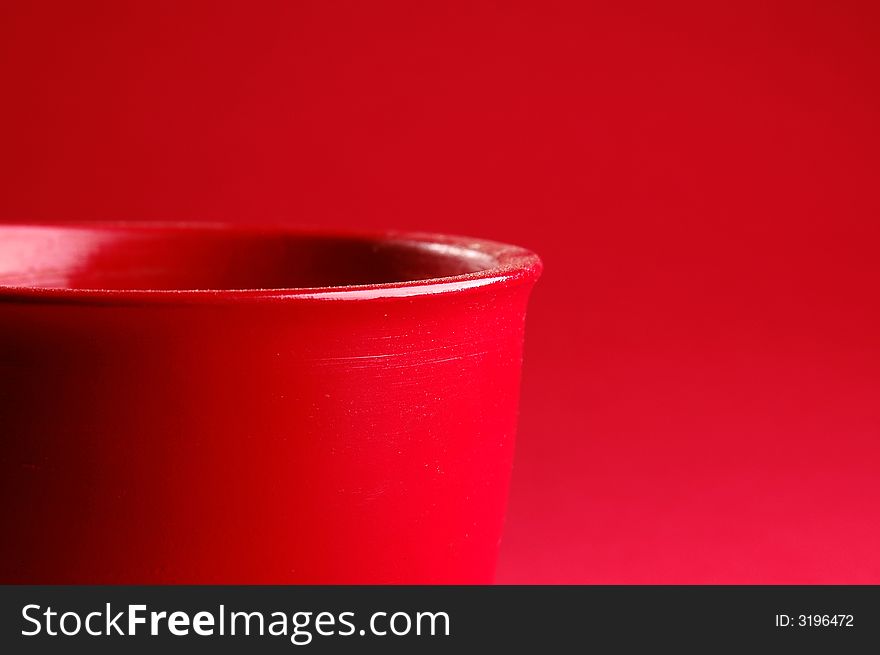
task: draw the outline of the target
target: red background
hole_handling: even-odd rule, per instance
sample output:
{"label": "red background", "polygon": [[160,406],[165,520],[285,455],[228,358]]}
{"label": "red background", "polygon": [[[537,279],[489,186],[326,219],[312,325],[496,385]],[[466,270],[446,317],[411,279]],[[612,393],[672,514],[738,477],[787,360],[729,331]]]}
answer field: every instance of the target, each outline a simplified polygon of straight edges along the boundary
{"label": "red background", "polygon": [[499,582],[674,583],[880,583],[880,310],[878,304],[880,225],[880,16],[871,3],[448,2],[43,2],[6,0],[0,8],[0,219],[143,219],[285,220],[312,225],[408,228],[474,234],[529,246],[543,256],[547,270],[534,295],[528,326],[520,435],[508,522],[498,573]]}

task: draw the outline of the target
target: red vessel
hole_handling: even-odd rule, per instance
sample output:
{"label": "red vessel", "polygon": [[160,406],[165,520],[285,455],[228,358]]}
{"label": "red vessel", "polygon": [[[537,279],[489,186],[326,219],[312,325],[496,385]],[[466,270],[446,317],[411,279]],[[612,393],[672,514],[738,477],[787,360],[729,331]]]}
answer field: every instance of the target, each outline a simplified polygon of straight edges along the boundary
{"label": "red vessel", "polygon": [[305,232],[279,228],[130,225],[0,226],[0,533],[0,583],[491,583],[512,462],[526,302],[542,265],[530,251],[489,241],[436,235]]}

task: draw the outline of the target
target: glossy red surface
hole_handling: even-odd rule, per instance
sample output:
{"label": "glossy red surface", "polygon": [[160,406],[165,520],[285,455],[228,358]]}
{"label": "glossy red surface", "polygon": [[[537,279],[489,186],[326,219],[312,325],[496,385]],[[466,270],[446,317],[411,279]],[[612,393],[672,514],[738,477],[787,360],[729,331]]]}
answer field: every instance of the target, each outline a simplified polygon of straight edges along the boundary
{"label": "glossy red surface", "polygon": [[0,507],[0,581],[7,583],[482,583],[493,579],[513,454],[526,300],[541,265],[528,251],[484,241],[407,234],[368,236],[222,228],[117,226],[98,228],[0,227],[0,485],[4,501]]}
{"label": "glossy red surface", "polygon": [[880,583],[880,257],[880,14],[880,3],[863,1],[541,0],[415,2],[399,0],[72,2],[5,0],[0,5],[0,218],[7,221],[121,219],[206,220],[463,233],[524,245],[540,254],[547,267],[530,303],[516,459],[497,575],[498,582],[664,583]]}

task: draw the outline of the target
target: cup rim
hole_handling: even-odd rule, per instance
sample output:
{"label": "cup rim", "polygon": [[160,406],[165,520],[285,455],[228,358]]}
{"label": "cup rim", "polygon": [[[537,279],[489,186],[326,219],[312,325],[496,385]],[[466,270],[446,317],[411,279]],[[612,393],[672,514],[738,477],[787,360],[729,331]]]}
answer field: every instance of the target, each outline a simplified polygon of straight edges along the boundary
{"label": "cup rim", "polygon": [[217,222],[107,221],[54,223],[22,222],[0,224],[0,236],[5,230],[20,229],[74,230],[163,234],[167,235],[222,232],[245,237],[262,236],[291,236],[320,239],[350,239],[414,246],[453,256],[489,259],[491,264],[474,272],[421,279],[340,286],[221,289],[124,289],[74,288],[0,284],[0,302],[73,302],[122,304],[152,302],[177,304],[239,302],[293,302],[354,300],[361,301],[461,293],[488,286],[507,286],[519,283],[533,283],[541,274],[544,265],[537,254],[525,248],[487,239],[419,231],[342,229],[292,226],[288,224],[261,223],[255,225]]}

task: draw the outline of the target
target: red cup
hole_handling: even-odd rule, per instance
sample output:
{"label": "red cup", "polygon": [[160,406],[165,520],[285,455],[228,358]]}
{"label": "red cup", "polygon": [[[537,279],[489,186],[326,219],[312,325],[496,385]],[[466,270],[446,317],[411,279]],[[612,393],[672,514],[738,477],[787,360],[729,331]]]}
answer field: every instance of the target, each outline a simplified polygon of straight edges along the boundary
{"label": "red cup", "polygon": [[484,240],[421,234],[352,234],[232,226],[130,225],[0,226],[0,583],[153,583],[491,583],[512,465],[526,303],[541,266],[530,251]]}

